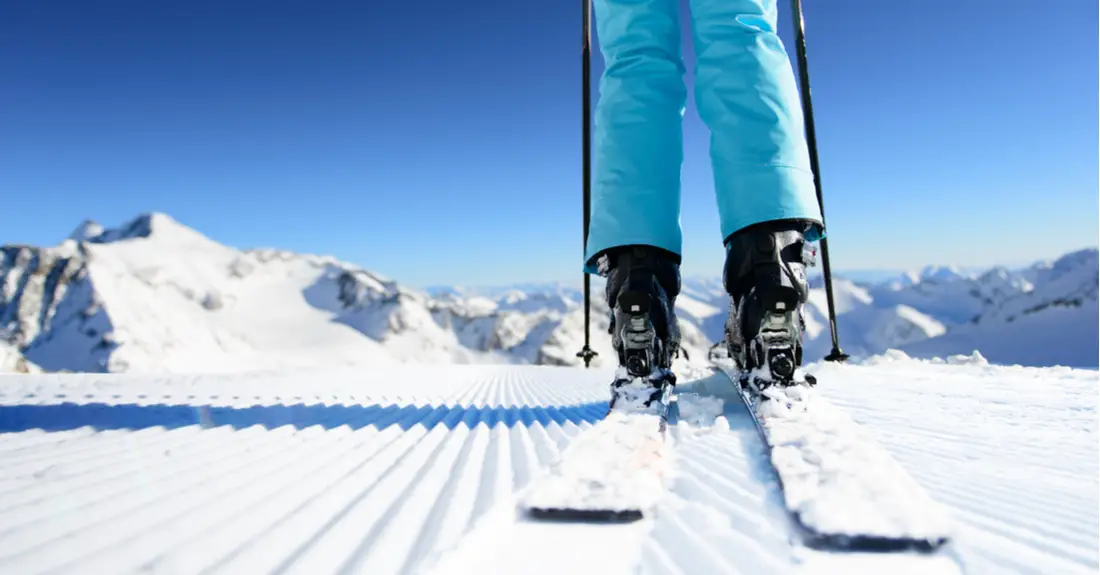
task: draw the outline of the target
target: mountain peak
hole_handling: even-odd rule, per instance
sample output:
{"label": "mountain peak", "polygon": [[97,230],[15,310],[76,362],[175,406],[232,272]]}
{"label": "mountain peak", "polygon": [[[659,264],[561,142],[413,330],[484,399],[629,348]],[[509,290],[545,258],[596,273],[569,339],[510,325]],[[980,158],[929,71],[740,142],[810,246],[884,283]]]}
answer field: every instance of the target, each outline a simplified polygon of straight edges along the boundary
{"label": "mountain peak", "polygon": [[958,267],[951,265],[930,265],[922,269],[920,273],[921,280],[926,281],[936,281],[943,282],[968,278]]}
{"label": "mountain peak", "polygon": [[94,220],[86,219],[68,236],[69,240],[97,244],[106,244],[124,241],[153,238],[171,244],[187,244],[192,245],[198,242],[211,242],[203,234],[179,222],[170,216],[160,212],[150,212],[141,214],[117,227],[106,228]]}
{"label": "mountain peak", "polygon": [[117,241],[150,237],[154,231],[165,227],[180,226],[172,218],[163,213],[153,212],[140,215],[116,228],[105,229],[97,223],[86,220],[79,229],[86,231],[95,231],[98,227],[99,233],[83,240],[93,243],[109,243]]}
{"label": "mountain peak", "polygon": [[85,219],[73,232],[69,234],[68,238],[80,242],[90,241],[104,233],[104,229],[102,225],[90,219]]}

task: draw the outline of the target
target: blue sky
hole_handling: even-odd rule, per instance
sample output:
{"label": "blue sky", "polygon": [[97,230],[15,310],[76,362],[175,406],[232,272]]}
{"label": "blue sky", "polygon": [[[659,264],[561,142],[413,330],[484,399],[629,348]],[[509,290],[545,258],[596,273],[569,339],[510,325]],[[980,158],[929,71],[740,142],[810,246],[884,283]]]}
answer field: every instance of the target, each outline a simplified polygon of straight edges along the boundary
{"label": "blue sky", "polygon": [[[580,13],[573,3],[490,0],[397,2],[361,1],[243,3],[200,0],[165,2],[60,0],[6,3],[0,23],[0,234],[2,243],[54,244],[86,217],[112,226],[145,211],[162,211],[224,243],[333,254],[414,285],[579,280],[581,250],[580,149]],[[929,0],[804,0],[810,63],[833,265],[836,269],[909,268],[931,263],[974,265],[1026,262],[1098,243],[1097,4],[1082,0],[1043,3]],[[707,150],[707,134],[690,101],[685,122],[684,206],[685,275],[718,274],[722,256]],[[779,29],[793,54],[787,3],[781,0]],[[694,53],[685,41],[689,83]],[[603,71],[597,49],[593,73]]]}

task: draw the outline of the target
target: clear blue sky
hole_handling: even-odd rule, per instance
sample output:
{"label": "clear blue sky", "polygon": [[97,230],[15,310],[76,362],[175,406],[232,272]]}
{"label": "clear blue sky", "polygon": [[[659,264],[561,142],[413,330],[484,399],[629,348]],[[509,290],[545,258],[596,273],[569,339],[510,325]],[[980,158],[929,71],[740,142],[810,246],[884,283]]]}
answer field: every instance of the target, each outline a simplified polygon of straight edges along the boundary
{"label": "clear blue sky", "polygon": [[[336,255],[414,285],[579,279],[581,249],[580,150],[580,2],[454,1],[227,2],[220,0],[175,2],[58,0],[51,2],[5,2],[0,10],[0,241],[54,245],[85,217],[114,225],[145,211],[163,211],[218,240],[240,247],[267,246]],[[1091,0],[1056,0],[1039,4],[1018,0],[803,0],[834,268],[909,268],[931,263],[970,265],[1023,262],[1098,243],[1097,3]],[[704,127],[689,102],[684,173],[685,274],[718,274],[722,259]],[[780,27],[793,55],[787,2],[781,0]],[[693,53],[685,41],[689,83]],[[593,73],[603,70],[597,49]]]}

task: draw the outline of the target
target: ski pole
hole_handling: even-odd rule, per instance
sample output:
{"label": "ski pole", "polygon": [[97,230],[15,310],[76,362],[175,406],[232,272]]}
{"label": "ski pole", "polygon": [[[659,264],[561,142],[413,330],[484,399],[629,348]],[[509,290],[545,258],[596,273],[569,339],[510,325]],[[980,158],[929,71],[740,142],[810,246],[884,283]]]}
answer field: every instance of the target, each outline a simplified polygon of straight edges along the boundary
{"label": "ski pole", "polygon": [[[822,188],[817,150],[815,126],[813,116],[809,74],[807,61],[804,22],[800,0],[791,0],[797,57],[800,76],[801,103],[804,117],[804,125],[817,198],[822,217],[822,227],[825,223]],[[838,334],[827,239],[823,237],[820,241],[830,327],[832,342],[832,350],[823,358],[827,361],[845,361],[849,356],[839,349]]]}
{"label": "ski pole", "polygon": [[[582,141],[583,238],[582,254],[586,252],[589,232],[590,216],[590,57],[591,53],[590,32],[590,24],[591,0],[582,0],[583,15],[582,20]],[[590,346],[590,274],[583,272],[584,298],[584,346],[577,356],[583,358],[586,368],[590,366],[590,362],[597,354]]]}

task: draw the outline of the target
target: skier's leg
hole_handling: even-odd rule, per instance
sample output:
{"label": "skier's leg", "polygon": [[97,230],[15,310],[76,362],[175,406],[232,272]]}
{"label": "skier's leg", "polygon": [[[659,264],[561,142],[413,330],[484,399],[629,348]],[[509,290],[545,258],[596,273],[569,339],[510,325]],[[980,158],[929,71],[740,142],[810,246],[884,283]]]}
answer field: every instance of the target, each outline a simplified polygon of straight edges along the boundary
{"label": "skier's leg", "polygon": [[677,0],[594,0],[596,33],[606,66],[600,81],[600,96],[594,112],[593,184],[590,226],[584,264],[587,273],[596,273],[596,257],[609,248],[630,245],[647,245],[663,249],[679,260],[682,238],[680,226],[680,176],[682,160],[682,115],[686,98],[681,51]]}
{"label": "skier's leg", "polygon": [[[710,150],[723,240],[727,242],[735,232],[755,223],[787,219],[806,219],[819,224],[822,220],[811,171],[795,77],[785,49],[776,31],[777,15],[776,0],[690,0],[697,60],[695,96],[700,115],[711,132]],[[814,226],[812,240],[821,233],[820,226]]]}
{"label": "skier's leg", "polygon": [[680,46],[678,0],[594,0],[596,32],[605,62],[594,119],[594,170],[590,227],[584,263],[586,273],[598,273],[607,278],[606,295],[611,312],[610,331],[620,367],[612,386],[612,407],[619,407],[623,398],[631,381],[647,380],[652,387],[643,387],[642,401],[647,405],[671,379],[671,357],[679,345],[679,331],[673,308],[680,286],[679,264],[682,238],[680,226],[680,173],[682,161],[682,117],[686,96]]}
{"label": "skier's leg", "polygon": [[723,238],[727,251],[723,280],[732,302],[726,329],[730,352],[744,369],[765,368],[764,382],[792,383],[802,362],[802,307],[809,295],[805,271],[813,251],[807,244],[823,235],[793,70],[776,29],[777,13],[776,0],[691,0],[697,61],[696,78],[696,101],[702,118],[711,130],[711,156]]}

